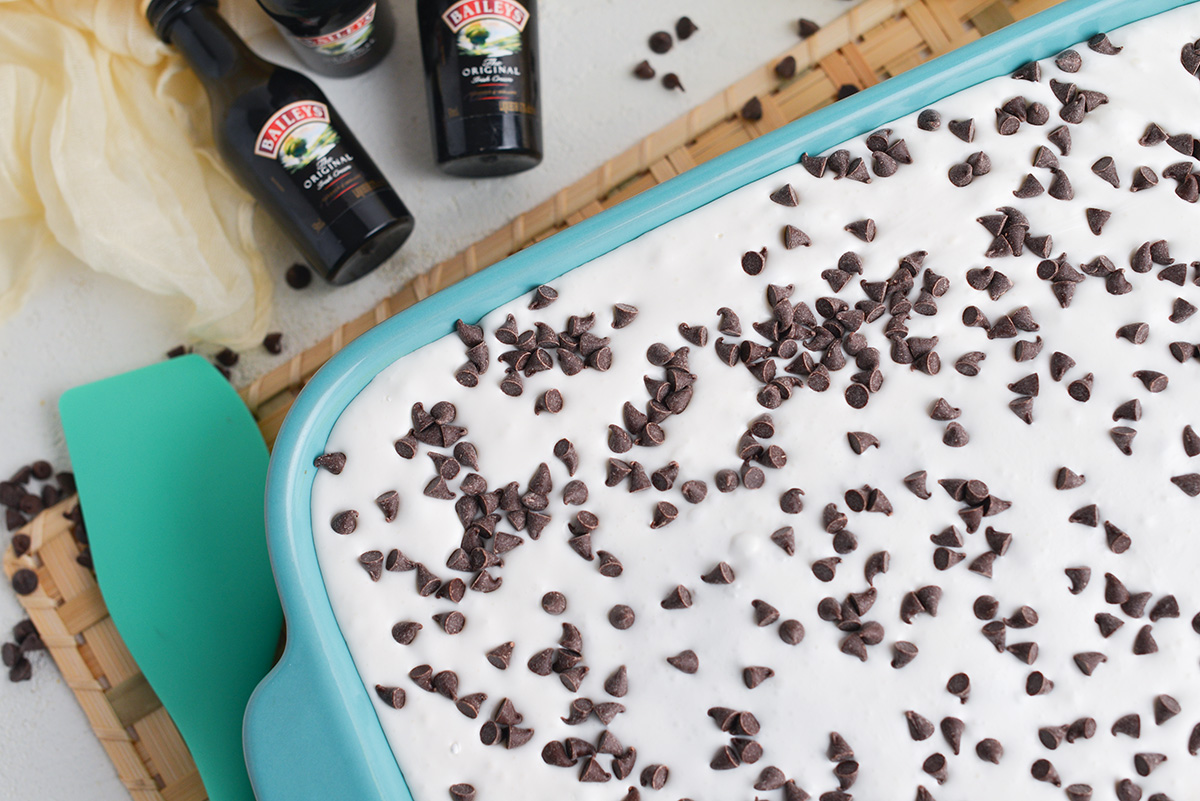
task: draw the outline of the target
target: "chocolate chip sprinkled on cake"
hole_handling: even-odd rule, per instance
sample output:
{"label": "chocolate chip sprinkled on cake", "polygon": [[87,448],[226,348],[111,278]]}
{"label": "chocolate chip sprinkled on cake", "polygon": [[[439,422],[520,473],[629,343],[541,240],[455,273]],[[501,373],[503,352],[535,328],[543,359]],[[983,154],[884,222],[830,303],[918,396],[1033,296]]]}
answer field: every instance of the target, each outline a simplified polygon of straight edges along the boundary
{"label": "chocolate chip sprinkled on cake", "polygon": [[757,687],[765,681],[775,675],[774,671],[771,668],[762,666],[751,666],[743,669],[743,681],[748,689],[753,689]]}
{"label": "chocolate chip sprinkled on cake", "polygon": [[695,674],[699,668],[699,660],[697,654],[693,651],[689,649],[667,658],[666,661],[671,665],[680,671],[686,674]]}
{"label": "chocolate chip sprinkled on cake", "polygon": [[1039,759],[1031,765],[1031,774],[1034,779],[1052,784],[1057,787],[1061,785],[1061,780],[1057,771],[1048,759]]}
{"label": "chocolate chip sprinkled on cake", "polygon": [[1142,797],[1142,789],[1136,784],[1129,779],[1121,779],[1116,786],[1116,791],[1117,801],[1139,801]]}
{"label": "chocolate chip sprinkled on cake", "polygon": [[334,516],[331,521],[331,528],[337,533],[341,535],[348,535],[354,532],[357,526],[358,512],[354,510],[348,510],[339,513]]}
{"label": "chocolate chip sprinkled on cake", "polygon": [[1197,307],[1182,298],[1177,298],[1173,301],[1172,312],[1168,319],[1173,323],[1181,323],[1192,317],[1197,312]]}
{"label": "chocolate chip sprinkled on cake", "polygon": [[922,741],[927,739],[933,735],[935,731],[933,723],[926,718],[915,711],[909,710],[904,713],[907,721],[910,737],[915,741]]}
{"label": "chocolate chip sprinkled on cake", "polygon": [[780,639],[789,645],[796,645],[802,642],[805,636],[805,628],[798,620],[790,619],[782,622],[778,631]]}
{"label": "chocolate chip sprinkled on cake", "polygon": [[1189,497],[1195,497],[1200,496],[1200,473],[1190,473],[1172,477],[1170,481]]}
{"label": "chocolate chip sprinkled on cake", "polygon": [[1033,82],[1040,82],[1041,78],[1041,71],[1040,64],[1036,61],[1031,61],[1024,64],[1011,74],[1011,78]]}
{"label": "chocolate chip sprinkled on cake", "polygon": [[346,454],[339,452],[332,452],[319,455],[315,458],[313,463],[315,467],[322,468],[335,475],[339,475],[343,470],[346,463]]}
{"label": "chocolate chip sprinkled on cake", "polygon": [[955,448],[962,447],[968,444],[970,440],[969,435],[963,426],[956,422],[950,422],[946,428],[942,440],[945,445]]}
{"label": "chocolate chip sprinkled on cake", "polygon": [[764,601],[755,599],[752,603],[754,614],[754,618],[756,625],[760,627],[767,626],[777,621],[780,616],[779,611],[770,604]]}
{"label": "chocolate chip sprinkled on cake", "polygon": [[476,795],[475,789],[472,785],[465,783],[458,783],[450,786],[449,791],[452,801],[475,801]]}
{"label": "chocolate chip sprinkled on cake", "polygon": [[1160,726],[1177,715],[1181,712],[1181,706],[1177,700],[1170,695],[1162,694],[1155,697],[1154,702],[1154,712],[1156,725]]}
{"label": "chocolate chip sprinkled on cake", "polygon": [[770,194],[769,199],[773,202],[786,207],[794,207],[798,205],[799,201],[798,195],[790,183],[784,185]]}
{"label": "chocolate chip sprinkled on cake", "polygon": [[951,120],[947,126],[951,133],[961,140],[968,143],[973,142],[975,135],[975,126],[973,118],[964,120]]}
{"label": "chocolate chip sprinkled on cake", "polygon": [[1152,654],[1158,652],[1158,646],[1152,632],[1152,626],[1146,625],[1141,628],[1135,638],[1133,646],[1133,653],[1140,656]]}
{"label": "chocolate chip sprinkled on cake", "polygon": [[1137,192],[1154,187],[1158,182],[1158,176],[1152,169],[1146,166],[1139,166],[1134,170],[1131,182],[1130,191]]}
{"label": "chocolate chip sprinkled on cake", "polygon": [[1018,188],[1013,191],[1013,195],[1018,198],[1027,199],[1041,195],[1045,190],[1043,184],[1031,173],[1025,176]]}
{"label": "chocolate chip sprinkled on cake", "polygon": [[1134,377],[1141,381],[1147,390],[1153,393],[1163,392],[1167,387],[1169,380],[1167,376],[1156,371],[1148,370],[1140,370],[1133,373]]}
{"label": "chocolate chip sprinkled on cake", "polygon": [[1135,739],[1139,739],[1141,732],[1141,723],[1139,714],[1128,714],[1117,719],[1111,729],[1112,736],[1124,735]]}
{"label": "chocolate chip sprinkled on cake", "polygon": [[1106,34],[1098,33],[1090,38],[1087,43],[1089,48],[1095,52],[1106,55],[1116,55],[1124,48],[1113,45]]}
{"label": "chocolate chip sprinkled on cake", "polygon": [[1092,233],[1097,236],[1101,234],[1103,227],[1111,217],[1111,212],[1102,209],[1092,208],[1087,208],[1085,214],[1088,226]]}
{"label": "chocolate chip sprinkled on cake", "polygon": [[1111,428],[1109,433],[1116,447],[1125,455],[1133,455],[1132,442],[1137,433],[1135,429],[1123,426]]}
{"label": "chocolate chip sprinkled on cake", "polygon": [[849,232],[862,241],[869,243],[873,241],[877,232],[876,222],[868,217],[865,219],[854,221],[846,225],[843,229]]}
{"label": "chocolate chip sprinkled on cake", "polygon": [[1034,671],[1026,678],[1025,690],[1027,695],[1032,696],[1037,696],[1047,694],[1053,691],[1055,683],[1039,671]]}

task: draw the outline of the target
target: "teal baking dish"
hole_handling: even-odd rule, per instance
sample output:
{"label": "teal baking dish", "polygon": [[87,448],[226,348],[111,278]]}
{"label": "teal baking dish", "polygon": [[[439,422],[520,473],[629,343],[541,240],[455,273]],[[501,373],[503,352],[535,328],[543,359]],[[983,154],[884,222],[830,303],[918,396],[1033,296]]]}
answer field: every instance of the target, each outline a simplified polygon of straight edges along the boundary
{"label": "teal baking dish", "polygon": [[321,453],[338,416],[377,373],[399,358],[452,331],[455,319],[476,320],[493,309],[673,219],[796,162],[802,152],[820,152],[984,80],[1009,73],[1030,59],[1047,57],[1094,34],[1199,0],[1070,0],[811,115],[696,168],[573,227],[431,297],[362,335],[323,367],[298,397],[280,432],[270,464],[266,502],[270,556],[288,626],[287,646],[279,663],[261,683],[248,704],[244,728],[245,759],[258,801],[353,799],[360,801],[413,801],[335,619],[323,584],[313,540],[310,508],[315,456]]}

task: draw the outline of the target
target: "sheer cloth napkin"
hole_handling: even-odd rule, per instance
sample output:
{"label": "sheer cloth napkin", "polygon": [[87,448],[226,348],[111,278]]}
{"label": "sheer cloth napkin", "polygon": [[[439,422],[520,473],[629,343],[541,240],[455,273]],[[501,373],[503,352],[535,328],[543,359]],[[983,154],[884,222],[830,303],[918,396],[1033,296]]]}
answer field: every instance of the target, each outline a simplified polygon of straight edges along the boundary
{"label": "sheer cloth napkin", "polygon": [[[185,329],[193,339],[243,348],[260,341],[267,330],[272,284],[252,234],[255,205],[220,162],[213,144],[208,104],[202,87],[177,54],[155,37],[143,15],[148,0],[0,0],[0,319],[13,313],[37,281],[51,280],[64,251],[93,270],[128,281],[158,295],[186,300],[192,310]],[[252,1],[226,1],[221,10],[245,34],[270,25]]]}

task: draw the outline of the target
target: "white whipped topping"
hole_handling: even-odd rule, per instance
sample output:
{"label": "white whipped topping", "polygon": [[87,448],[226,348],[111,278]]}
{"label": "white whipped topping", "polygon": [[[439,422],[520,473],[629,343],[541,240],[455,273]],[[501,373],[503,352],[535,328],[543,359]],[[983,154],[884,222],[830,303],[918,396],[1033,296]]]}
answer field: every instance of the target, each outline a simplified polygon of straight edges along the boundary
{"label": "white whipped topping", "polygon": [[[470,782],[481,800],[620,799],[635,785],[646,799],[782,799],[783,790],[753,791],[761,769],[774,764],[815,798],[838,787],[825,753],[832,730],[847,738],[860,765],[852,796],[869,801],[909,801],[922,784],[938,799],[1062,799],[1064,790],[1030,777],[1034,760],[1050,759],[1065,785],[1089,783],[1098,799],[1111,799],[1120,778],[1180,801],[1199,797],[1200,759],[1187,754],[1188,734],[1200,720],[1200,638],[1189,622],[1200,609],[1200,498],[1188,498],[1168,479],[1200,469],[1182,450],[1181,429],[1200,425],[1200,361],[1179,364],[1167,353],[1169,341],[1200,342],[1200,314],[1179,325],[1167,321],[1177,296],[1200,305],[1193,266],[1183,288],[1128,269],[1130,253],[1146,240],[1166,239],[1177,262],[1200,259],[1197,208],[1175,197],[1170,179],[1136,195],[1128,190],[1135,166],[1158,172],[1185,157],[1163,144],[1148,148],[1136,144],[1148,122],[1200,135],[1200,82],[1180,68],[1179,47],[1200,35],[1200,5],[1192,5],[1111,33],[1118,57],[1078,47],[1084,66],[1071,76],[1046,59],[1040,84],[1000,77],[935,104],[943,127],[918,131],[915,114],[888,127],[908,144],[914,163],[869,184],[813,178],[799,165],[752,184],[601,257],[554,282],[560,298],[546,310],[530,311],[523,297],[482,320],[494,362],[476,389],[462,388],[453,377],[466,349],[451,335],[396,361],[354,400],[332,430],[327,449],[348,455],[343,474],[317,473],[312,502],[317,551],[336,618],[416,800],[445,799],[451,783]],[[912,316],[910,335],[938,337],[943,370],[934,378],[891,362],[882,319],[861,330],[882,355],[883,387],[861,411],[843,400],[854,360],[821,395],[805,388],[771,414],[789,462],[756,491],[716,492],[714,473],[740,465],[734,449],[746,425],[765,410],[754,399],[760,385],[743,366],[727,367],[714,354],[718,307],[737,310],[746,337],[759,341],[750,323],[768,319],[766,284],[795,284],[794,301],[834,295],[819,275],[849,249],[862,256],[867,281],[885,280],[905,253],[928,250],[924,266],[952,281],[935,317]],[[545,533],[506,555],[498,592],[467,594],[460,604],[416,596],[414,573],[386,573],[374,584],[356,560],[363,551],[398,548],[445,580],[459,575],[444,565],[463,532],[452,503],[421,492],[434,473],[426,445],[411,462],[397,456],[392,443],[409,431],[411,405],[452,401],[491,488],[528,480],[540,462],[549,465],[554,484]],[[563,331],[569,314],[597,313],[596,335],[612,337],[613,369],[565,377],[558,368],[526,378],[522,397],[503,395],[495,329],[511,312],[522,331],[543,320]],[[665,444],[612,455],[605,438],[627,400],[642,408],[648,399],[642,377],[662,375],[643,355],[655,341],[681,347],[680,322],[709,326],[710,345],[689,349],[696,395],[685,413],[665,420]],[[1076,266],[1103,253],[1125,271],[1134,291],[1118,298],[1089,276],[1064,311],[1035,271],[1040,257],[984,259],[990,236],[974,219],[1007,204],[1018,208]],[[960,522],[957,504],[935,482],[954,477],[981,479],[1013,508],[983,522],[1015,537],[990,580],[966,569],[988,547],[982,531],[966,536],[966,561],[944,572],[934,569],[929,536]],[[627,709],[607,728],[638,755],[632,776],[599,784],[578,783],[580,769],[544,765],[542,745],[574,736],[596,743],[602,724],[562,724],[573,698],[622,702]],[[1074,201],[1011,195],[1028,172],[1048,187],[1053,176],[1030,160],[1060,121],[1049,78],[1105,92],[1111,101],[1070,127],[1073,147],[1059,162],[1074,186]],[[865,590],[864,561],[886,548],[891,569],[874,580],[880,596],[867,616],[887,630],[865,663],[838,651],[843,634],[815,614],[819,599]],[[1107,571],[1132,590],[1176,595],[1183,617],[1153,624],[1158,654],[1134,656],[1131,644],[1142,625],[1103,600]],[[998,598],[1001,617],[1031,605],[1041,618],[1033,629],[1008,629],[1008,643],[1037,641],[1041,654],[1033,667],[999,652],[982,636],[971,603],[983,593]],[[728,739],[705,713],[713,705],[752,711],[761,724],[762,761],[722,772],[708,764]],[[557,645],[565,621],[580,628],[589,674],[577,694],[525,667],[532,654]],[[1014,362],[1014,339],[992,339],[959,319],[970,304],[994,320],[1026,304],[1046,345],[1034,362]],[[600,517],[592,547],[613,552],[625,566],[621,578],[605,578],[567,546],[567,523],[581,507]],[[445,697],[420,690],[406,675],[420,663],[457,672],[461,694],[488,693],[478,720],[467,719]],[[670,492],[605,487],[606,461],[614,455],[654,470],[676,460],[681,474]],[[811,562],[835,555],[820,512],[830,501],[846,512],[859,543],[827,585],[812,576]],[[481,745],[478,729],[504,697],[511,698],[535,737],[515,751]],[[1052,120],[1006,137],[996,133],[994,109],[1016,94],[1047,105]],[[904,711],[965,721],[962,754],[955,757],[940,732],[919,743],[908,735]],[[551,451],[562,436],[573,440],[590,497],[580,508],[562,505],[567,470]],[[1109,551],[1103,530],[1067,522],[1072,511],[1091,503],[1133,539],[1123,556]],[[753,621],[754,598],[803,623],[808,635],[795,647]],[[1097,736],[1049,751],[1038,740],[1038,727],[1065,724],[1094,716]],[[939,396],[961,409],[969,445],[949,448],[928,410]],[[892,516],[848,513],[842,494],[865,483],[884,490],[896,510]],[[933,583],[944,589],[938,615],[900,622],[903,594]],[[1034,371],[1041,377],[1031,426],[1010,412],[1008,384]],[[997,302],[966,285],[966,270],[987,265],[1006,274],[1015,286]],[[991,157],[992,170],[965,188],[951,186],[946,170],[980,149]],[[677,583],[693,590],[692,608],[667,612],[659,603]],[[921,653],[902,671],[890,667],[892,642],[913,641]],[[387,524],[372,499],[393,488],[402,496],[398,519]],[[552,387],[564,395],[563,413],[533,415],[535,398]],[[671,777],[660,792],[638,786],[644,766],[668,765]],[[603,682],[621,664],[629,671],[629,693],[619,700],[604,693]],[[626,632],[612,628],[606,614],[618,602],[634,607],[638,622]],[[1152,702],[1161,693],[1177,698],[1183,713],[1156,726]],[[739,269],[741,254],[766,245],[767,268],[755,278]],[[361,513],[355,533],[339,537],[328,525],[335,513],[352,508]],[[454,608],[466,615],[466,630],[451,638],[431,618]],[[1065,385],[1091,371],[1096,378],[1090,403],[1069,399]],[[1103,155],[1115,158],[1122,186],[1116,190],[1089,170]],[[509,670],[497,671],[483,655],[506,640],[517,643]],[[957,374],[953,361],[969,350],[988,354],[976,378]],[[1141,715],[1141,739],[1109,734],[1115,719],[1130,712]],[[611,304],[632,303],[641,311],[633,325],[611,331]],[[1131,373],[1152,369],[1170,376],[1167,391],[1151,395]],[[809,234],[813,245],[785,252],[779,232],[789,222]],[[685,648],[699,654],[699,672],[685,676],[664,661]],[[1108,435],[1115,424],[1137,429],[1132,457],[1121,454]],[[723,560],[737,573],[732,586],[706,585],[699,577]],[[397,711],[377,700],[375,684],[403,687],[408,705]],[[656,501],[678,506],[678,520],[656,531],[648,527]],[[1056,350],[1078,362],[1061,384],[1050,380],[1048,363]],[[901,482],[913,470],[927,470],[931,499],[919,500]],[[1144,320],[1151,330],[1142,346],[1115,338],[1117,327]],[[878,236],[867,245],[842,229],[867,216],[878,222]],[[424,624],[413,645],[398,645],[389,632],[402,619]],[[1058,492],[1053,477],[1063,465],[1087,476],[1084,487]],[[679,488],[689,478],[708,482],[708,498],[698,506],[685,502]],[[847,445],[847,431],[870,431],[882,444],[856,456]],[[782,514],[778,498],[791,486],[806,491],[802,514]],[[971,676],[971,699],[962,705],[944,687],[961,670]],[[952,136],[945,123],[973,116],[978,134],[970,145]],[[1134,754],[1146,752],[1169,758],[1146,779],[1135,774]],[[946,755],[948,779],[941,788],[921,765],[934,752]],[[551,589],[565,593],[569,608],[559,617],[543,612],[539,599]],[[1143,420],[1113,422],[1113,409],[1134,397],[1143,402]],[[768,538],[784,524],[795,528],[796,554],[790,558]],[[1048,695],[1028,697],[1024,681],[1036,669],[1056,683]],[[1126,624],[1106,641],[1092,620],[1097,612],[1113,613]],[[778,206],[767,195],[789,181],[801,196],[798,208]],[[987,737],[1004,745],[999,766],[978,758],[974,746]],[[1091,584],[1075,597],[1063,570],[1090,566]],[[1098,650],[1109,658],[1086,678],[1071,657]],[[1099,238],[1085,224],[1089,206],[1113,212]],[[742,670],[767,665],[776,675],[751,691]],[[852,303],[863,297],[856,277],[839,295]],[[856,157],[868,155],[861,139],[846,145]]]}

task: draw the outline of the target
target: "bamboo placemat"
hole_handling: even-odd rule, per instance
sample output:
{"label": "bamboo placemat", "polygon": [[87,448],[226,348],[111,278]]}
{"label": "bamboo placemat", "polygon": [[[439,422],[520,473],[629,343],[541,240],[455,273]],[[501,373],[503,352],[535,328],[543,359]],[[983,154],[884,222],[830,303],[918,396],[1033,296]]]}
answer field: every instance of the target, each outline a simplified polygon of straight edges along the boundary
{"label": "bamboo placemat", "polygon": [[[321,341],[240,391],[268,443],[272,444],[286,414],[306,380],[346,344],[402,310],[524,248],[689,169],[835,101],[843,85],[863,89],[1053,5],[1061,0],[867,0],[728,88],[502,228],[417,277],[362,316],[339,327]],[[20,598],[134,801],[206,801],[207,795],[181,736],[116,632],[92,573],[75,562],[83,547],[73,535],[75,526],[65,515],[78,502],[72,497],[43,512],[20,531],[31,536],[30,550],[18,558],[10,547],[3,556],[6,576],[25,566],[38,572],[38,590]],[[796,76],[784,80],[773,67],[788,55],[796,59]],[[738,112],[754,96],[761,101],[762,117],[744,120]]]}

